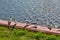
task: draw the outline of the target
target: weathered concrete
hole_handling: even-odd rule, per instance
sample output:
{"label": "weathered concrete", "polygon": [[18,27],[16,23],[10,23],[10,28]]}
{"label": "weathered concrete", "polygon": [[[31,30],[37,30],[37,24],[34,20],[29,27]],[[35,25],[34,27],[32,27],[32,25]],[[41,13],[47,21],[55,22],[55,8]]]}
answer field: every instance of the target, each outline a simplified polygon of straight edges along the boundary
{"label": "weathered concrete", "polygon": [[[36,25],[29,24],[25,29],[33,31],[39,31],[44,32],[49,34],[53,34],[60,35],[60,29],[52,28],[50,31],[47,27],[43,26]],[[17,22],[16,28],[22,28],[22,29],[28,24],[24,23]],[[0,20],[0,25],[4,26],[8,26],[8,21],[6,20]],[[16,23],[13,22],[12,21],[10,25],[11,27]],[[37,28],[34,27],[36,26]]]}

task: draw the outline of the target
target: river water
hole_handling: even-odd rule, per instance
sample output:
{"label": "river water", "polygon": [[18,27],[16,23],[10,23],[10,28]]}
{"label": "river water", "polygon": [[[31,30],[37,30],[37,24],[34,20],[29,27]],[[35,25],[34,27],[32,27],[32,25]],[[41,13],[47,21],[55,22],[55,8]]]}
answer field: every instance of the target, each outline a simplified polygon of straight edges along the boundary
{"label": "river water", "polygon": [[[20,22],[25,22],[25,19],[27,19],[29,22],[36,22],[36,20],[38,25],[47,25],[47,22],[50,22],[51,23],[52,22],[53,25],[60,25],[60,0],[0,0],[0,19],[7,20],[9,17],[15,18],[17,21],[20,21]],[[37,20],[38,20],[38,21]]]}

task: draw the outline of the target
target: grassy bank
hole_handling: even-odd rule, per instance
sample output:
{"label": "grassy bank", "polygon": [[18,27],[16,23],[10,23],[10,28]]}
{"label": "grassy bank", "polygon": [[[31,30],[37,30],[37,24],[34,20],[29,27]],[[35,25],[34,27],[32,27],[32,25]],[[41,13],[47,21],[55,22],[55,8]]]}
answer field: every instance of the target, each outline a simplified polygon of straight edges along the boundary
{"label": "grassy bank", "polygon": [[39,32],[34,32],[26,30],[18,29],[14,28],[14,29],[6,27],[0,26],[0,40],[60,40],[60,36],[51,35]]}

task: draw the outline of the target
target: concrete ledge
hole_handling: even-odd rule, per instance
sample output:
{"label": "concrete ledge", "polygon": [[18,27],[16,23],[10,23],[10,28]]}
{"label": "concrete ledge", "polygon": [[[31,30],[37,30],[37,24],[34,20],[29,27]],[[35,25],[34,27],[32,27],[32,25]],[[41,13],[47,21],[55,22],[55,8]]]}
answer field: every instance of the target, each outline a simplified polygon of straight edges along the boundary
{"label": "concrete ledge", "polygon": [[[25,29],[33,31],[37,31],[46,33],[51,34],[60,35],[60,29],[53,28],[50,30],[46,27],[45,26],[33,25],[32,24],[28,25],[26,28],[24,27],[28,24],[24,23],[17,22],[16,28],[20,28],[21,29],[25,28]],[[8,21],[6,20],[0,20],[0,25],[3,26],[8,26]],[[13,22],[12,21],[10,25],[11,27],[16,23]]]}

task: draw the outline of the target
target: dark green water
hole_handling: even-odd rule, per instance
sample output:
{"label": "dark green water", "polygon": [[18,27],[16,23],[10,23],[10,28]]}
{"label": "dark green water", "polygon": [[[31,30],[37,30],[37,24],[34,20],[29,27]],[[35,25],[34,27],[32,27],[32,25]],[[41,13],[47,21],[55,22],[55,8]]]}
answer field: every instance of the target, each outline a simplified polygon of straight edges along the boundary
{"label": "dark green water", "polygon": [[47,22],[52,22],[53,25],[60,25],[60,0],[0,0],[0,19],[6,20],[10,17],[14,18],[18,21],[22,22],[26,21],[24,19],[30,20],[28,21],[30,22],[34,22],[38,19],[39,20],[38,23],[40,25],[47,25]]}

